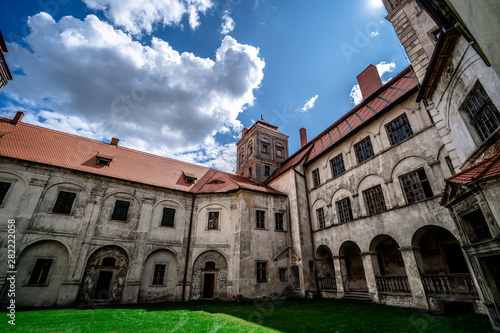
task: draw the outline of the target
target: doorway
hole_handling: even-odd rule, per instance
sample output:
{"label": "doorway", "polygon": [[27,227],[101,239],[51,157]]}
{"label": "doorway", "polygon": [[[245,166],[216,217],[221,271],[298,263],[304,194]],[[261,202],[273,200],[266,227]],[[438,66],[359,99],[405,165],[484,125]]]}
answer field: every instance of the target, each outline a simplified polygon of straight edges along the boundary
{"label": "doorway", "polygon": [[106,300],[110,298],[109,296],[109,292],[111,281],[113,276],[113,272],[111,271],[102,271],[99,273],[99,277],[96,285],[95,294],[95,299],[102,300]]}
{"label": "doorway", "polygon": [[213,298],[214,294],[215,280],[215,273],[204,273],[203,286],[203,298]]}

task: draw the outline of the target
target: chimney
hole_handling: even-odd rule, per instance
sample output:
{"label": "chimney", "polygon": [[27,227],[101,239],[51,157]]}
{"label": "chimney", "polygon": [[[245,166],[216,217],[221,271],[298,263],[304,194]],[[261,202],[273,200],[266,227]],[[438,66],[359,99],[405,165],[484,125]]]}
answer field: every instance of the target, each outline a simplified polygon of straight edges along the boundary
{"label": "chimney", "polygon": [[10,124],[15,125],[16,125],[21,121],[24,116],[24,113],[20,111],[17,111],[17,112],[15,116],[11,122],[10,123]]}
{"label": "chimney", "polygon": [[242,133],[242,138],[247,134],[248,130],[248,128],[243,128]]}
{"label": "chimney", "polygon": [[120,139],[116,138],[113,137],[111,141],[110,145],[118,146],[119,140]]}
{"label": "chimney", "polygon": [[359,84],[363,99],[365,100],[383,85],[377,69],[374,65],[370,64],[366,69],[357,76],[357,79]]}
{"label": "chimney", "polygon": [[301,148],[305,146],[306,145],[308,141],[307,140],[307,136],[306,129],[304,128],[302,128],[299,130],[300,134]]}

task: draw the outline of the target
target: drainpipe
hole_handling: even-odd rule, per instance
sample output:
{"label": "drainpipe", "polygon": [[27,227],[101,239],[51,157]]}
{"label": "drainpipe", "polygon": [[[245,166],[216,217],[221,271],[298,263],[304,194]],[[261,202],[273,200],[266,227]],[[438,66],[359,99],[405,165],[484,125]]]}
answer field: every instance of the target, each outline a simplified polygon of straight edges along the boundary
{"label": "drainpipe", "polygon": [[313,263],[314,273],[316,284],[316,288],[318,296],[321,298],[321,294],[320,289],[317,269],[315,253],[315,248],[316,250],[314,239],[312,224],[311,212],[310,208],[309,199],[309,190],[308,188],[306,176],[298,171],[294,168],[294,171],[304,179],[305,188],[306,194],[306,199],[307,209],[309,221],[309,225],[312,247],[313,260],[314,259]]}
{"label": "drainpipe", "polygon": [[193,194],[192,201],[190,218],[188,236],[186,252],[185,267],[184,269],[183,284],[182,292],[181,301],[186,301],[185,296],[185,291],[187,280],[188,265],[189,261],[190,248],[192,229],[194,214],[194,208],[195,204],[196,194]]}

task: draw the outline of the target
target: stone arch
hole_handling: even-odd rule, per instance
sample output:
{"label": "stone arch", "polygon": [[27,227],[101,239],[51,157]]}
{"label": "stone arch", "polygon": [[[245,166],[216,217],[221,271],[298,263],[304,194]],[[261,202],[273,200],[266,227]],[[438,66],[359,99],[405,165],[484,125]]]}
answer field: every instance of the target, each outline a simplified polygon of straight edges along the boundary
{"label": "stone arch", "polygon": [[329,173],[328,171],[329,178],[333,177],[332,171],[330,167],[330,160],[340,154],[342,154],[345,168],[347,171],[350,166],[347,160],[347,152],[340,146],[336,146],[338,147],[333,148],[331,152],[329,153],[327,159],[326,157],[325,162],[323,165],[323,169],[330,169]]}
{"label": "stone arch", "polygon": [[331,278],[335,276],[334,264],[331,250],[328,246],[323,244],[316,249],[315,256],[316,261],[317,265],[318,275],[319,278]]}
{"label": "stone arch", "polygon": [[[430,162],[421,156],[412,155],[404,158],[398,161],[394,166],[391,171],[391,179],[396,180],[398,176],[417,169],[420,167],[424,167],[427,171],[426,165],[427,167],[429,163]],[[398,170],[405,167],[400,167],[409,160],[413,160],[412,159],[416,161],[422,161],[422,163],[416,166],[413,162],[412,165],[412,169],[406,170],[400,171],[402,170]]]}
{"label": "stone arch", "polygon": [[[193,267],[191,289],[191,298],[194,299],[204,298],[223,299],[227,299],[227,286],[228,266],[227,261],[224,255],[217,251],[210,250],[202,253],[198,256],[194,262]],[[203,288],[208,288],[207,284],[209,279],[207,278],[208,274],[213,274],[214,278],[213,292],[212,297],[207,297],[206,289]],[[211,262],[215,263],[215,269],[209,272],[205,271],[205,266],[207,262]]]}
{"label": "stone arch", "polygon": [[408,113],[415,111],[405,107],[399,107],[398,110],[397,115],[394,115],[394,113],[386,114],[381,120],[378,128],[378,132],[380,135],[383,131],[385,134],[385,125],[401,116],[401,115],[406,114],[409,119],[408,114]]}
{"label": "stone arch", "polygon": [[364,268],[363,262],[361,256],[361,251],[359,247],[355,242],[351,241],[345,241],[340,247],[339,251],[341,258],[341,268],[343,276],[344,287],[347,292],[352,291],[367,291],[368,289]]}
{"label": "stone arch", "polygon": [[88,198],[89,194],[89,193],[85,187],[75,182],[64,181],[64,182],[55,183],[49,186],[45,189],[44,193],[48,193],[50,191],[55,187],[65,186],[72,187],[76,187],[85,194],[86,198]]}
{"label": "stone arch", "polygon": [[[69,252],[67,247],[64,243],[54,240],[43,239],[35,241],[24,247],[19,256],[16,267],[18,272],[16,281],[18,287],[16,293],[16,301],[18,305],[29,307],[56,306],[60,288],[64,280],[69,260]],[[34,279],[34,270],[37,270],[39,276],[43,276],[42,279]]]}
{"label": "stone arch", "polygon": [[138,298],[138,302],[143,302],[172,301],[176,300],[176,290],[179,272],[179,262],[177,254],[169,249],[165,248],[159,248],[150,252],[146,257],[143,268]]}
{"label": "stone arch", "polygon": [[[106,301],[110,303],[120,303],[129,266],[129,257],[126,251],[121,247],[113,245],[109,245],[100,248],[94,251],[87,261],[87,263],[81,285],[79,297],[80,301],[86,301],[97,300]],[[103,261],[107,258],[111,258],[115,259],[115,265],[111,266],[103,265]]]}
{"label": "stone arch", "polygon": [[375,140],[373,140],[376,134],[378,133],[374,133],[366,130],[358,134],[350,140],[349,145],[349,149],[348,151],[352,153],[355,161],[356,157],[353,155],[355,154],[354,149],[354,145],[361,141],[363,139],[369,136],[374,150],[375,156],[379,150],[380,152],[380,148],[376,142],[374,143]]}
{"label": "stone arch", "polygon": [[400,246],[396,239],[386,234],[381,234],[373,238],[370,244],[370,252],[377,254],[377,266],[373,262],[376,275],[385,276],[401,276],[406,275],[403,259],[400,251],[399,250]]}

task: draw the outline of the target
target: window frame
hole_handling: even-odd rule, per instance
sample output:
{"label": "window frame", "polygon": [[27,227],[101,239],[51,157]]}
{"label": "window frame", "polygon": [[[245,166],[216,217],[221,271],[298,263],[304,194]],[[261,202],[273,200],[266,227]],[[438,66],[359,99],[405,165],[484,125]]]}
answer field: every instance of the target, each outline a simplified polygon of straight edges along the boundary
{"label": "window frame", "polygon": [[[58,193],[56,200],[50,213],[57,214],[71,215],[72,210],[77,196],[77,192],[72,192],[65,190],[59,190]],[[61,196],[63,193],[71,195],[69,197],[63,198]]]}
{"label": "window frame", "polygon": [[[330,160],[330,164],[332,175],[333,179],[334,178],[346,172],[345,164],[342,153],[339,154],[331,159]],[[341,169],[340,172],[336,172],[336,169],[337,171],[339,167]],[[335,161],[338,160],[338,162]]]}
{"label": "window frame", "polygon": [[259,229],[266,229],[265,224],[266,226],[265,216],[266,211],[264,210],[257,210],[255,211],[256,223],[256,228]]}
{"label": "window frame", "polygon": [[0,180],[0,187],[2,186],[1,184],[8,184],[8,186],[5,191],[4,193],[0,192],[0,207],[4,207],[3,206],[10,191],[13,188],[14,182],[10,182],[2,180]]}
{"label": "window frame", "polygon": [[[221,211],[219,210],[209,210],[207,214],[207,230],[220,230],[220,221]],[[216,223],[217,223],[216,227],[211,226],[211,214],[217,214],[216,219]]]}
{"label": "window frame", "polygon": [[[131,201],[128,201],[120,199],[116,199],[113,211],[111,215],[111,220],[116,221],[127,222],[129,216],[128,216],[130,209],[131,205]],[[123,214],[123,213],[118,211],[117,209],[122,209],[126,210],[124,214],[124,219],[122,217],[118,216],[119,213]],[[123,203],[128,203],[127,207],[126,208],[122,207],[118,207],[118,202]]]}
{"label": "window frame", "polygon": [[313,187],[317,187],[321,185],[321,178],[319,172],[319,168],[317,168],[313,170],[312,171]]}
{"label": "window frame", "polygon": [[263,282],[268,282],[267,275],[267,261],[256,261],[256,279],[258,283]]}
{"label": "window frame", "polygon": [[[387,208],[383,191],[381,186],[380,184],[371,187],[363,191],[363,196],[365,203],[367,215],[370,216],[385,212],[387,211]],[[378,191],[377,196],[372,196],[373,199],[380,198],[383,200],[376,202],[373,203],[375,204],[370,204],[369,201],[368,195],[372,195],[373,191]],[[380,202],[383,204],[379,207],[381,208],[374,207],[376,208],[374,211],[370,208],[375,205],[376,205],[377,207]]]}
{"label": "window frame", "polygon": [[[151,285],[152,286],[164,286],[166,285],[165,281],[166,283],[165,275],[167,271],[167,263],[155,263],[153,269],[153,279]],[[159,283],[157,273],[159,272],[163,272],[162,276],[161,277],[161,283]],[[163,266],[163,271],[157,270],[157,266],[158,268],[159,266]]]}
{"label": "window frame", "polygon": [[321,207],[316,209],[316,215],[319,229],[325,229],[326,227],[326,222],[325,215],[323,207]]}
{"label": "window frame", "polygon": [[269,154],[269,144],[267,143],[262,143],[262,147],[261,152],[267,154]]}
{"label": "window frame", "polygon": [[[175,221],[176,209],[171,207],[163,207],[162,213],[162,217],[160,223],[160,227],[164,227],[175,228]],[[168,216],[165,215],[167,210],[173,210],[172,225],[168,225],[168,220]],[[166,219],[167,221],[165,221]],[[167,223],[164,223],[165,222]]]}
{"label": "window frame", "polygon": [[279,274],[280,282],[288,282],[288,269],[285,267],[279,267]]}
{"label": "window frame", "polygon": [[268,165],[264,165],[264,174],[267,175],[265,176],[270,175],[270,166]]}
{"label": "window frame", "polygon": [[[356,157],[358,164],[360,164],[374,157],[375,155],[372,142],[370,136],[366,137],[355,144],[354,143],[354,148]],[[362,145],[366,144],[366,146]]]}
{"label": "window frame", "polygon": [[[42,258],[40,257],[36,257],[34,262],[32,265],[30,272],[30,276],[28,280],[27,286],[48,286],[49,284],[49,275],[53,266],[54,262],[54,258],[46,257]],[[33,281],[35,277],[35,269],[37,269],[37,263],[42,260],[47,262],[48,261],[49,263],[44,277],[43,282],[40,282],[40,278],[43,276],[43,271],[44,267],[41,268],[37,275],[38,275],[38,279],[36,279],[36,283]]]}
{"label": "window frame", "polygon": [[[349,222],[353,220],[352,207],[349,196],[347,197],[336,201],[337,212],[339,221],[339,224],[344,224]],[[344,207],[339,207],[345,202],[348,204]],[[346,212],[347,214],[347,219],[346,221],[345,214]]]}
{"label": "window frame", "polygon": [[[435,197],[431,187],[429,179],[426,173],[424,168],[420,168],[413,171],[405,174],[398,177],[400,182],[401,187],[407,204],[411,204],[420,202]],[[415,174],[419,181],[417,182],[410,183],[411,180],[410,177],[414,177]],[[410,193],[417,191],[417,195],[410,196],[409,197]],[[421,179],[422,172],[426,179]],[[419,188],[412,188],[416,186]],[[420,196],[422,193],[423,197]]]}
{"label": "window frame", "polygon": [[[278,231],[285,231],[284,225],[285,227],[284,219],[285,221],[284,216],[285,214],[282,212],[275,212],[275,230]],[[278,216],[282,216],[279,218],[278,220]],[[282,228],[277,228],[280,226]]]}
{"label": "window frame", "polygon": [[[464,120],[466,120],[467,126],[474,130],[470,133],[474,133],[473,137],[476,136],[480,144],[485,142],[495,133],[499,130],[500,126],[500,112],[497,107],[493,102],[491,98],[484,88],[484,86],[478,81],[470,91],[461,108],[460,108],[464,114]],[[492,129],[486,129],[490,131],[485,137],[483,132],[478,130],[476,123],[481,120],[484,120],[484,117],[480,119],[480,116],[484,115],[485,111],[488,107],[491,113],[490,116],[495,118],[497,126]],[[475,93],[482,89],[482,92],[479,92],[479,96],[485,101],[481,106],[480,104],[479,111],[476,106],[473,102],[472,104],[477,112],[473,115],[470,114],[469,106],[474,97],[477,99],[478,94]],[[484,121],[482,125],[485,125]],[[490,118],[487,119],[489,122]],[[485,100],[485,96],[487,97]]]}
{"label": "window frame", "polygon": [[[395,119],[385,125],[386,133],[387,133],[390,145],[393,146],[410,138],[414,133],[406,113],[403,113]],[[400,120],[401,122],[400,124],[396,125]],[[400,134],[404,134],[404,137],[400,136]],[[394,127],[391,130],[390,127]]]}

